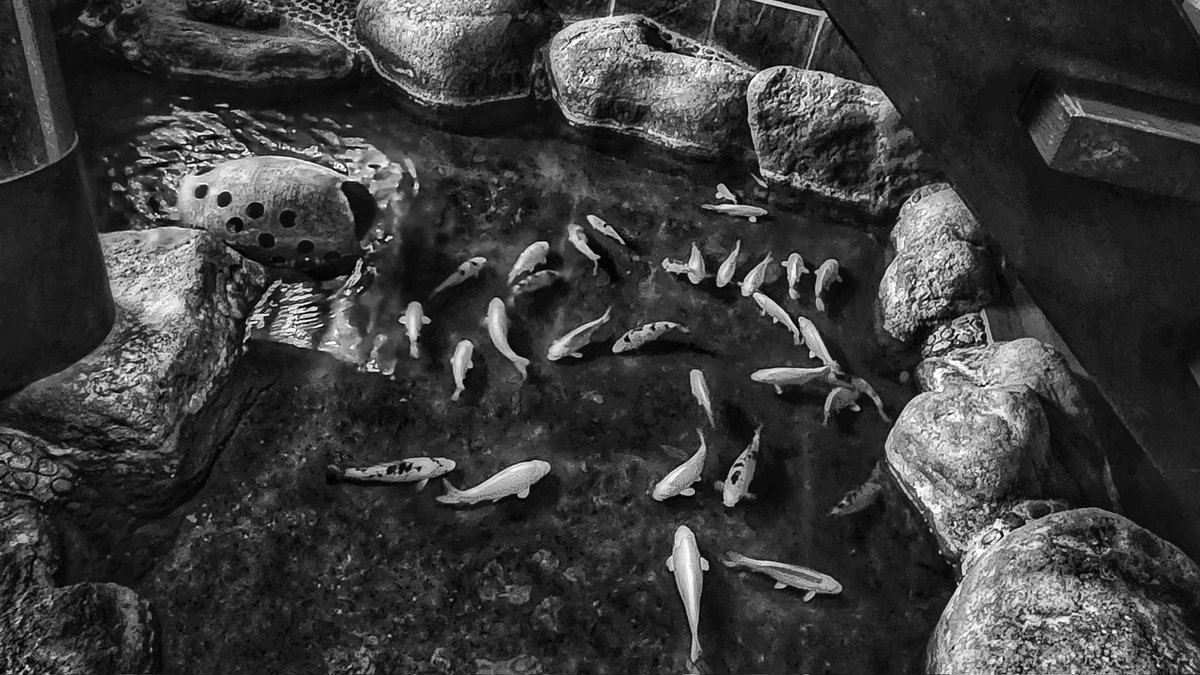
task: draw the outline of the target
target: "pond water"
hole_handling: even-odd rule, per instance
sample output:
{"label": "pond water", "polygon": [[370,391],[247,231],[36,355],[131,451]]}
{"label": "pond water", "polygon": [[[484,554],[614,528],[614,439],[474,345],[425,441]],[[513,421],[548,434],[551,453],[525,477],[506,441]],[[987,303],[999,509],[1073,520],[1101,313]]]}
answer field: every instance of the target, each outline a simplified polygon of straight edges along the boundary
{"label": "pond water", "polygon": [[[166,671],[176,673],[686,673],[690,639],[682,605],[666,564],[676,526],[689,525],[712,568],[705,576],[700,625],[701,672],[919,672],[925,643],[955,583],[920,520],[902,499],[889,497],[859,513],[837,519],[826,514],[842,495],[865,480],[880,457],[889,427],[864,398],[863,411],[822,426],[823,386],[778,394],[748,377],[757,368],[816,364],[733,286],[693,285],[660,269],[662,258],[686,259],[693,241],[705,252],[710,274],[740,238],[743,256],[738,279],[770,250],[776,260],[764,291],[790,312],[811,317],[848,370],[872,382],[894,415],[914,393],[885,368],[875,346],[873,297],[884,267],[885,228],[827,206],[803,203],[780,209],[751,179],[743,162],[700,163],[669,157],[640,144],[594,148],[550,119],[486,136],[461,135],[424,125],[373,86],[288,100],[251,101],[208,91],[184,91],[95,63],[69,67],[88,161],[96,175],[146,116],[171,114],[172,106],[256,115],[268,108],[291,120],[328,118],[393,158],[412,158],[421,182],[396,221],[400,245],[379,255],[372,297],[374,321],[353,337],[368,345],[385,330],[402,348],[390,379],[324,353],[254,339],[229,384],[254,391],[199,493],[163,518],[138,521],[133,537],[115,538],[89,524],[70,576],[127,583],[150,601],[159,614]],[[326,465],[360,465],[424,454],[455,459],[454,485],[472,486],[513,462],[540,457],[554,467],[526,499],[456,510],[434,502],[441,485],[368,487],[327,482]],[[525,382],[492,345],[480,323],[492,297],[507,297],[506,273],[520,251],[538,238],[551,242],[550,265],[568,277],[557,290],[510,310],[511,344],[533,362]],[[844,592],[803,602],[800,593],[718,564],[725,550],[813,567],[840,580]],[[780,261],[794,250],[811,264],[836,257],[844,270],[827,315],[815,311],[809,274],[796,301],[788,299]],[[760,423],[764,428],[756,500],[726,509],[711,482],[722,478]],[[704,427],[710,454],[696,497],[654,502],[649,488],[697,448],[696,427]],[[693,331],[689,342],[623,355],[610,354],[611,341],[630,327],[657,320],[677,321]],[[599,272],[563,240],[566,224],[595,213],[628,236],[629,248],[591,237],[604,260]],[[580,359],[551,363],[544,357],[550,341],[610,308],[614,317]],[[757,224],[705,211],[719,181],[772,214]],[[421,334],[422,356],[410,359],[396,319],[410,300],[421,301],[432,322]],[[449,355],[460,338],[475,343],[475,363],[463,401],[453,402]],[[431,300],[428,293],[462,260],[488,257],[490,272]],[[695,367],[705,372],[717,410],[714,430],[690,393],[687,373]]]}

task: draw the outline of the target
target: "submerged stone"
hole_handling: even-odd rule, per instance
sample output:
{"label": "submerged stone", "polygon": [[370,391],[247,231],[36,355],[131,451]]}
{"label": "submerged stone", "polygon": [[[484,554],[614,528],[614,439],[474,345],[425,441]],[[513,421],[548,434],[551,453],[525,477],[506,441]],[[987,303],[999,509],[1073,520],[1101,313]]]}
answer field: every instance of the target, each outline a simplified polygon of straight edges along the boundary
{"label": "submerged stone", "polygon": [[921,338],[940,323],[984,308],[999,296],[999,284],[994,264],[987,250],[960,240],[953,240],[943,244],[900,251],[883,273],[878,293],[878,301],[883,329],[892,337],[906,344]]}
{"label": "submerged stone", "polygon": [[705,157],[716,157],[740,145],[745,135],[746,106],[745,93],[753,72],[747,65],[730,56],[671,31],[642,15],[626,15],[578,21],[560,32],[549,43],[546,53],[554,98],[568,121],[579,126],[607,129],[644,138],[677,151]]}
{"label": "submerged stone", "polygon": [[778,65],[759,72],[749,84],[747,95],[750,128],[762,175],[768,181],[852,205],[876,215],[894,213],[911,191],[932,178],[929,162],[912,133],[902,122],[897,111],[880,89],[823,72]]}
{"label": "submerged stone", "polygon": [[1175,547],[1121,516],[1090,508],[1053,513],[1016,529],[964,569],[965,575],[942,615],[928,646],[926,673],[1183,673],[1200,671],[1200,568]]}

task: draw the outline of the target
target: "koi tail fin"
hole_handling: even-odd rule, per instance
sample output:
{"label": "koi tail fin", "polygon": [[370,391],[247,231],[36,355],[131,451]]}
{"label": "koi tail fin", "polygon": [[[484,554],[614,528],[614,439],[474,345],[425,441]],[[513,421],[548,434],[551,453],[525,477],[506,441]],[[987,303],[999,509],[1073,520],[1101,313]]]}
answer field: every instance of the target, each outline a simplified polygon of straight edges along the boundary
{"label": "koi tail fin", "polygon": [[420,350],[417,342],[414,340],[410,342],[410,348],[409,352],[412,359],[420,359]]}
{"label": "koi tail fin", "polygon": [[815,298],[815,303],[817,310],[823,313],[826,311],[826,306],[823,298],[819,296]]}
{"label": "koi tail fin", "polygon": [[530,363],[528,358],[518,356],[513,359],[513,363],[523,380],[527,379],[528,375],[527,369]]}
{"label": "koi tail fin", "polygon": [[739,566],[746,562],[748,558],[742,554],[732,551],[726,551],[720,558],[720,560],[724,566],[732,568]]}
{"label": "koi tail fin", "polygon": [[699,642],[698,635],[693,631],[692,638],[692,642],[690,654],[690,659],[693,664],[697,663],[701,654],[701,648]]}
{"label": "koi tail fin", "polygon": [[451,401],[458,401],[461,395],[465,390],[462,388],[456,388],[451,397]]}
{"label": "koi tail fin", "polygon": [[445,494],[436,497],[437,502],[445,504],[456,504],[461,503],[461,496],[463,492],[454,487],[447,479],[443,478],[442,482],[445,490]]}

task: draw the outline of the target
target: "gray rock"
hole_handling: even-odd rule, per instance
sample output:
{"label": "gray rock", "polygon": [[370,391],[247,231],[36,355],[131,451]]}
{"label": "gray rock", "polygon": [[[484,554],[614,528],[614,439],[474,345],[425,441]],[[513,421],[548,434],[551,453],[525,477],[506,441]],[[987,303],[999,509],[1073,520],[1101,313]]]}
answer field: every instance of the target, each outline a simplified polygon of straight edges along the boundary
{"label": "gray rock", "polygon": [[970,539],[1018,501],[1043,496],[1043,476],[1046,469],[1049,440],[1047,423],[1035,393],[1025,387],[1002,388],[960,388],[941,393],[923,393],[912,399],[901,413],[886,442],[887,464],[908,497],[923,512],[946,558],[955,564],[967,549]]}
{"label": "gray rock", "polygon": [[267,0],[187,0],[186,4],[189,14],[198,20],[253,30],[278,27],[282,21],[283,14],[273,1]]}
{"label": "gray rock", "polygon": [[561,25],[560,19],[539,0],[363,0],[358,6],[356,23],[359,39],[382,76],[418,102],[432,106],[465,107],[529,97],[531,90],[531,69],[536,51]]}
{"label": "gray rock", "polygon": [[988,235],[954,190],[947,185],[943,184],[919,189],[907,200],[901,209],[900,215],[891,233],[891,241],[897,253],[947,244],[952,241],[963,241],[976,246],[987,246],[990,242]]}
{"label": "gray rock", "polygon": [[998,281],[993,261],[986,249],[957,239],[936,245],[918,246],[899,252],[884,272],[878,293],[878,302],[883,328],[891,337],[908,344],[922,337],[937,324],[983,308],[995,300],[999,293]]}
{"label": "gray rock", "polygon": [[754,72],[735,58],[673,32],[642,15],[627,15],[579,21],[556,34],[545,51],[554,97],[567,120],[578,126],[607,129],[640,137],[684,153],[706,157],[716,157],[741,144],[745,136],[746,105],[745,92]]}
{"label": "gray rock", "polygon": [[1057,513],[1031,522],[1012,532],[965,569],[965,576],[942,615],[928,646],[926,672],[942,673],[1192,673],[1200,671],[1200,568],[1175,547],[1124,518],[1098,509],[1081,509]]}
{"label": "gray rock", "polygon": [[0,500],[5,495],[27,498],[42,503],[58,502],[69,496],[75,486],[74,472],[60,457],[71,454],[69,449],[53,446],[39,438],[0,426]]}
{"label": "gray rock", "polygon": [[956,349],[984,345],[987,341],[986,331],[982,315],[978,313],[970,313],[961,316],[949,322],[940,324],[933,329],[923,342],[921,348],[921,357],[927,359],[943,355]]}
{"label": "gray rock", "polygon": [[206,471],[220,439],[199,417],[241,352],[243,321],[265,285],[262,266],[246,260],[206,233],[180,228],[163,228],[151,231],[104,234],[101,238],[117,310],[116,324],[105,342],[88,356],[58,374],[37,382],[0,403],[7,425],[70,448],[64,456],[89,485],[115,502],[153,509],[169,503]]}
{"label": "gray rock", "polygon": [[351,51],[334,39],[299,23],[289,21],[267,30],[249,30],[196,20],[188,12],[185,0],[160,0],[117,3],[110,0],[91,0],[76,24],[76,35],[90,41],[137,70],[174,80],[200,81],[247,88],[284,87],[327,84],[344,81],[358,72],[359,60]]}
{"label": "gray rock", "polygon": [[912,133],[901,121],[895,108],[879,88],[846,79],[827,73],[788,66],[776,66],[757,73],[747,91],[749,123],[762,175],[766,180],[851,205],[877,215],[895,213],[910,192],[933,177],[928,161]]}

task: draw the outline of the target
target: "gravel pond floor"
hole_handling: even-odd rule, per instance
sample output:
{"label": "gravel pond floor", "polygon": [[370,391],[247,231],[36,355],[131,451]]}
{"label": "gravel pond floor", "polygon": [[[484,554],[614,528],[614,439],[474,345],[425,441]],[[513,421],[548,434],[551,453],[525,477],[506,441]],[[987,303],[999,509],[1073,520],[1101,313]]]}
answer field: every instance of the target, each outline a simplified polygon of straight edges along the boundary
{"label": "gravel pond floor", "polygon": [[[893,416],[913,393],[886,368],[875,342],[873,300],[884,265],[885,229],[817,204],[787,212],[768,204],[741,163],[700,164],[667,157],[639,145],[601,152],[545,121],[487,137],[462,135],[423,126],[369,87],[270,104],[277,110],[333,118],[392,156],[414,159],[423,187],[401,231],[406,252],[393,274],[392,316],[419,299],[433,322],[423,331],[421,359],[399,358],[394,380],[359,371],[323,353],[256,341],[232,374],[232,385],[255,389],[204,485],[192,499],[161,519],[142,522],[133,539],[112,541],[102,532],[78,532],[73,577],[128,583],[158,611],[167,673],[685,673],[689,639],[683,608],[665,563],[677,525],[690,526],[712,568],[705,578],[700,627],[703,673],[919,673],[926,641],[955,584],[915,511],[890,493],[868,510],[838,519],[825,515],[844,493],[864,481],[882,455],[888,426],[864,398],[863,411],[822,427],[823,387],[777,394],[748,378],[756,368],[815,364],[736,287],[695,286],[660,269],[662,257],[685,259],[692,241],[703,249],[711,273],[740,238],[743,254],[738,279],[769,250],[776,260],[764,291],[790,312],[810,316],[847,368],[877,387]],[[528,499],[455,510],[433,502],[442,487],[369,487],[326,482],[327,464],[359,465],[423,454],[457,460],[453,484],[468,487],[516,461],[540,457],[554,466]],[[86,149],[118,143],[122,119],[164,112],[180,95],[142,77],[93,66],[76,70],[77,113]],[[551,241],[551,264],[569,277],[559,291],[510,313],[512,347],[534,361],[524,384],[491,344],[480,322],[492,297],[506,295],[504,276],[521,249],[538,238]],[[801,594],[718,564],[724,550],[814,567],[839,579],[844,592],[802,603]],[[830,257],[840,260],[846,281],[835,289],[829,315],[815,311],[809,274],[798,302],[788,299],[780,261],[793,250],[815,265]],[[756,500],[727,510],[712,487],[748,443],[758,422],[765,426]],[[696,449],[698,425],[709,438],[710,458],[696,496],[656,503],[648,489]],[[630,250],[593,240],[605,260],[599,270],[562,241],[566,223],[596,213],[632,238]],[[690,343],[615,356],[607,348],[622,331],[656,319],[678,321],[693,331]],[[543,358],[550,341],[612,306],[614,319],[582,359],[550,364]],[[722,181],[751,204],[767,205],[772,215],[758,224],[700,210]],[[478,254],[492,261],[492,271],[429,302],[427,293],[461,261]],[[451,402],[450,351],[463,337],[475,342],[475,363],[463,401]],[[717,428],[710,430],[687,385],[691,368],[705,371],[717,411]]]}

